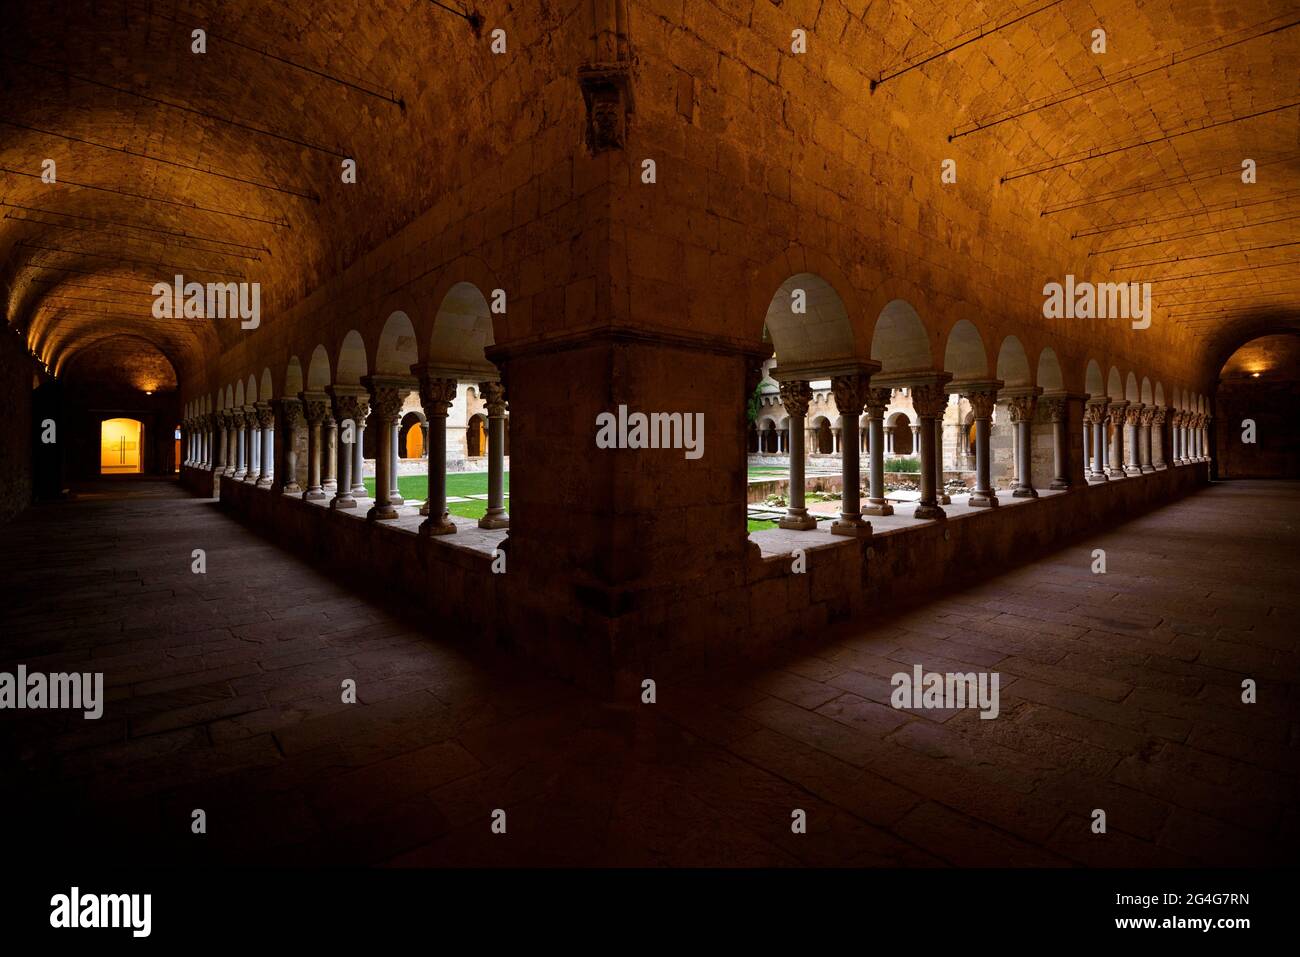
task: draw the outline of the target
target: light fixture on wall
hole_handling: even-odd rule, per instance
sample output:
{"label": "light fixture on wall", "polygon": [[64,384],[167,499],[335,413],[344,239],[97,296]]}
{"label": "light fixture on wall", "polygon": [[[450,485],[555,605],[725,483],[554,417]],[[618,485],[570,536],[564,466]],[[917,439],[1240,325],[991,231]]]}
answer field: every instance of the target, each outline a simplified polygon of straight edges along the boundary
{"label": "light fixture on wall", "polygon": [[1251,373],[1252,378],[1259,378],[1262,374],[1258,371]]}

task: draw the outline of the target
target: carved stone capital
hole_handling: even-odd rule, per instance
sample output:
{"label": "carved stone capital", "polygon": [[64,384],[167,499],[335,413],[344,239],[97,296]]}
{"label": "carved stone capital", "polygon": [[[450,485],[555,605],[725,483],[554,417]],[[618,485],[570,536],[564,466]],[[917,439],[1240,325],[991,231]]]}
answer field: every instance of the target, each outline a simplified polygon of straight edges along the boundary
{"label": "carved stone capital", "polygon": [[970,393],[966,397],[971,407],[973,419],[990,419],[996,403],[996,391],[975,391]]}
{"label": "carved stone capital", "polygon": [[911,387],[911,392],[914,408],[918,415],[924,418],[938,418],[942,416],[948,405],[948,394],[940,383],[927,383]]}
{"label": "carved stone capital", "polygon": [[1057,398],[1046,398],[1039,401],[1049,422],[1054,424],[1059,423],[1065,420],[1066,413],[1065,400]]}
{"label": "carved stone capital", "polygon": [[1124,420],[1126,424],[1135,426],[1140,424],[1142,410],[1140,407],[1130,406],[1125,412]]}
{"label": "carved stone capital", "polygon": [[1168,414],[1167,410],[1163,408],[1157,408],[1153,414],[1153,423],[1157,426],[1162,426],[1165,424]]}
{"label": "carved stone capital", "polygon": [[889,404],[892,400],[893,388],[869,388],[866,398],[865,407],[869,418],[873,419],[882,418]]}
{"label": "carved stone capital", "polygon": [[506,390],[504,385],[500,382],[480,382],[477,387],[490,417],[503,417],[507,411]]}
{"label": "carved stone capital", "polygon": [[405,390],[387,387],[373,387],[370,397],[370,402],[376,414],[382,423],[390,425],[398,419],[407,394]]}
{"label": "carved stone capital", "polygon": [[812,391],[808,382],[800,380],[781,381],[779,385],[782,404],[789,416],[806,417],[812,397]]}
{"label": "carved stone capital", "polygon": [[1035,396],[1024,395],[1013,397],[1007,400],[1011,421],[1016,424],[1032,421],[1037,401]]}
{"label": "carved stone capital", "polygon": [[421,374],[419,390],[422,406],[427,418],[445,417],[455,398],[458,383],[455,378],[434,377]]}
{"label": "carved stone capital", "polygon": [[301,398],[304,417],[309,424],[313,426],[319,425],[325,421],[329,414],[329,398],[322,394],[302,393]]}
{"label": "carved stone capital", "polygon": [[1155,408],[1146,408],[1141,411],[1139,418],[1140,425],[1147,427],[1152,426],[1156,412]]}
{"label": "carved stone capital", "polygon": [[258,426],[263,429],[273,429],[275,424],[275,409],[268,403],[264,403],[260,402],[255,405],[255,415]]}
{"label": "carved stone capital", "polygon": [[587,145],[592,154],[623,148],[626,140],[627,114],[633,110],[630,72],[627,63],[591,63],[578,69],[578,80],[587,110]]}
{"label": "carved stone capital", "polygon": [[869,377],[864,375],[845,375],[832,377],[832,390],[838,414],[856,419],[861,413],[865,403],[869,389]]}
{"label": "carved stone capital", "polygon": [[303,413],[303,407],[301,401],[296,399],[279,399],[272,402],[278,406],[284,426],[288,431],[295,431],[302,426],[304,418]]}

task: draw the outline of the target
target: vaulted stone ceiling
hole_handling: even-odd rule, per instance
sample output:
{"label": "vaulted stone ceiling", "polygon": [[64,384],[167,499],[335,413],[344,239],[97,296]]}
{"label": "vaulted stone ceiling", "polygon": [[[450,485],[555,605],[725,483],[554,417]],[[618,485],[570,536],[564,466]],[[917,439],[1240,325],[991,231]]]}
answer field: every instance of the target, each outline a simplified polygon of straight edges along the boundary
{"label": "vaulted stone ceiling", "polygon": [[[457,55],[472,35],[468,22],[423,0],[306,4],[257,0],[221,4],[136,0],[5,4],[0,65],[0,288],[9,321],[55,366],[99,339],[134,335],[153,343],[180,369],[211,358],[238,332],[237,324],[152,319],[148,288],[180,271],[202,282],[240,276],[261,282],[267,322],[428,207],[444,184],[497,162],[512,136],[512,120],[543,109],[534,90],[491,87],[481,57]],[[879,3],[857,0],[720,0],[712,5],[749,23],[807,23],[820,44],[817,81],[846,89],[863,103],[862,124],[875,151],[861,162],[897,183],[916,155],[954,137],[946,152],[1006,178],[992,191],[971,191],[970,239],[1016,230],[1060,249],[1061,272],[1096,261],[1109,278],[1157,282],[1159,316],[1182,327],[1208,370],[1251,335],[1300,325],[1300,247],[1294,246],[1300,201],[1300,51],[1300,7],[1292,0],[1201,0]],[[577,66],[588,29],[573,12],[585,3],[541,2],[524,10],[502,0],[484,0],[481,11],[557,38],[560,62]],[[706,5],[691,0],[646,0],[662,16],[685,19]],[[338,176],[343,157],[356,157],[366,190],[345,187]],[[859,88],[861,70],[880,76],[913,64],[872,91]],[[1107,30],[1107,54],[1089,55],[1086,39],[1097,26]],[[207,54],[190,52],[194,26],[209,30]],[[41,160],[58,160],[58,185],[41,182]],[[1241,182],[1241,161],[1258,163],[1256,185]],[[538,89],[556,68],[534,64]]]}
{"label": "vaulted stone ceiling", "polygon": [[[152,342],[178,367],[209,359],[240,332],[237,323],[151,318],[149,288],[179,272],[192,281],[260,281],[263,317],[272,317],[426,208],[451,170],[493,162],[492,136],[508,135],[508,125],[491,123],[481,58],[458,56],[459,45],[479,42],[470,23],[423,0],[323,3],[248,0],[232,3],[175,3],[140,0],[5,3],[0,34],[0,285],[9,322],[28,330],[28,341],[53,367],[98,340],[130,333]],[[355,158],[362,189],[342,183],[342,159]],[[192,29],[207,29],[207,53],[192,53]],[[41,181],[43,159],[56,160],[57,184]],[[471,139],[466,131],[477,128],[492,135]]]}

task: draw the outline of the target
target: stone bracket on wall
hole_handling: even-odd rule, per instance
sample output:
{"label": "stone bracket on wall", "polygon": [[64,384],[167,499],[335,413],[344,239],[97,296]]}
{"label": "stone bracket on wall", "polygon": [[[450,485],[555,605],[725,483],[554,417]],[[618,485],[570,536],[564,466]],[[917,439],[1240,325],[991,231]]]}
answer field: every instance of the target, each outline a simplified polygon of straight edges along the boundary
{"label": "stone bracket on wall", "polygon": [[587,111],[586,139],[588,148],[593,155],[612,150],[622,150],[626,143],[628,116],[636,110],[629,63],[624,62],[590,63],[578,68],[578,79]]}

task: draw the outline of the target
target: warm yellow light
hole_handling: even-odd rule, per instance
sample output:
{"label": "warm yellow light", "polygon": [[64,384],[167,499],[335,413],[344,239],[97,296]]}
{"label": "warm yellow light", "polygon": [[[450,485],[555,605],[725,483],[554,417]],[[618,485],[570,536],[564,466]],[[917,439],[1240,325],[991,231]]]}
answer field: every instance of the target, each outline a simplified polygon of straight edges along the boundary
{"label": "warm yellow light", "polygon": [[1253,375],[1251,376],[1256,378],[1260,377],[1261,373],[1257,371],[1250,374]]}

